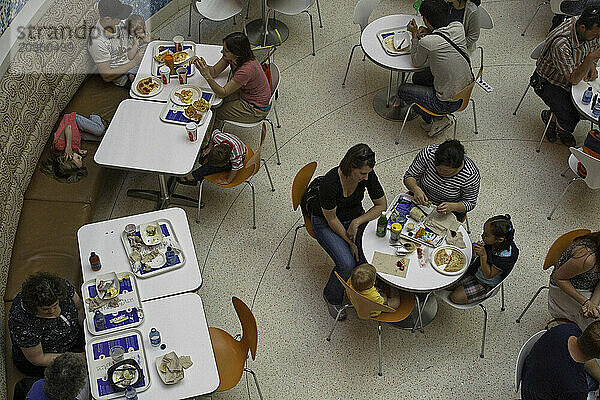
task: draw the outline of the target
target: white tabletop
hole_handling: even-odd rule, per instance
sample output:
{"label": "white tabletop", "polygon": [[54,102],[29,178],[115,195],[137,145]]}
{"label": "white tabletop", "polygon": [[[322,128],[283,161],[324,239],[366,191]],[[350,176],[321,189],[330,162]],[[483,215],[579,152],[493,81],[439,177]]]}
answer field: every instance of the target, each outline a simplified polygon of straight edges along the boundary
{"label": "white tabletop", "polygon": [[[418,261],[417,251],[407,256],[401,256],[405,258],[410,258],[410,263],[405,278],[378,272],[380,278],[390,284],[401,289],[413,292],[429,292],[435,290],[442,289],[451,285],[460,279],[463,274],[450,276],[442,274],[435,270],[427,261],[425,267],[421,268]],[[375,251],[390,254],[395,254],[395,247],[389,246],[389,230],[386,230],[386,237],[378,237],[376,233],[377,219],[369,222],[364,232],[362,241],[364,254],[368,262],[372,261]],[[463,239],[467,247],[462,249],[467,257],[467,265],[470,265],[472,254],[472,249],[470,240],[465,228],[461,225],[459,230],[463,235]],[[433,248],[421,245],[427,257]]]}
{"label": "white tabletop", "polygon": [[[592,110],[591,103],[585,106],[582,102],[583,94],[587,88],[591,86],[593,90],[594,95],[598,94],[600,98],[600,78],[599,78],[594,81],[586,82],[582,80],[577,85],[573,85],[571,89],[573,103],[582,115],[592,122],[597,123],[598,121],[598,117],[592,114]],[[600,73],[600,67],[597,67],[598,72]],[[600,101],[599,97],[598,101]]]}
{"label": "white tabletop", "polygon": [[159,116],[166,103],[126,99],[120,103],[114,116],[94,156],[94,160],[100,165],[117,168],[162,173],[172,175],[185,175],[191,171],[199,153],[202,141],[212,116],[212,111],[208,111],[209,115],[204,123],[198,127],[198,140],[190,142],[184,125],[163,122]]}
{"label": "white tabletop", "polygon": [[[164,41],[149,42],[132,86],[135,87],[140,80],[149,76],[154,76],[152,69],[154,50],[158,45],[172,44],[172,42]],[[220,60],[222,47],[217,45],[196,44],[196,56],[204,58],[209,65],[214,65]],[[130,88],[130,97],[138,99],[165,102],[168,100],[172,91],[179,86],[179,80],[175,77],[171,77],[170,83],[164,87],[162,91],[157,95],[152,97],[140,97]],[[211,91],[210,85],[197,69],[193,75],[188,77],[188,84],[192,84]],[[215,77],[215,81],[222,86],[226,85],[230,69],[228,66],[221,74]],[[219,105],[223,100],[219,98],[215,98],[213,105]]]}
{"label": "white tabletop", "polygon": [[[146,278],[135,277],[142,301],[193,291],[201,286],[202,280],[186,215],[182,208],[170,208],[161,210],[83,225],[77,233],[84,282],[88,281],[108,272],[132,271],[120,236],[126,224],[132,223],[137,225],[164,218],[170,221],[178,241],[186,258],[184,265],[180,268]],[[93,272],[88,262],[91,251],[97,252],[102,265],[101,271]]]}
{"label": "white tabletop", "polygon": [[366,55],[375,63],[385,68],[403,71],[414,71],[423,69],[423,67],[415,67],[412,62],[410,54],[395,56],[391,56],[386,53],[377,36],[378,33],[385,30],[391,30],[396,28],[405,27],[414,18],[419,26],[423,24],[421,17],[414,15],[388,15],[375,20],[368,24],[361,35],[361,46]]}
{"label": "white tabletop", "polygon": [[[147,359],[150,378],[150,387],[139,394],[140,399],[167,399],[172,400],[189,398],[209,394],[215,392],[220,382],[202,302],[200,297],[193,293],[188,293],[143,303],[144,319],[142,324],[134,328],[142,333],[143,339],[143,345]],[[178,356],[189,355],[194,365],[184,371],[184,379],[174,385],[167,385],[163,383],[158,374],[155,364],[155,359],[174,350]],[[159,347],[153,347],[150,343],[148,334],[153,327],[159,331],[161,336],[161,343],[167,344],[164,351]],[[102,336],[93,336],[84,328],[86,343]],[[128,332],[125,330],[120,333]]]}

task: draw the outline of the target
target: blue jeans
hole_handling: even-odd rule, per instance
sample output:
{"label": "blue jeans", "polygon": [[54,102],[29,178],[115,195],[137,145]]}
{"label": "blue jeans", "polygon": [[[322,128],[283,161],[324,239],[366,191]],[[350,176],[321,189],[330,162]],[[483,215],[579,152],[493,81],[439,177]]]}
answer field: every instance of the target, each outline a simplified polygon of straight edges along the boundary
{"label": "blue jeans", "polygon": [[203,180],[205,176],[217,173],[226,171],[230,171],[232,167],[230,162],[224,166],[218,167],[212,166],[208,164],[206,157],[201,161],[201,166],[193,171],[192,172],[193,178],[199,182]]}
{"label": "blue jeans", "polygon": [[564,130],[571,133],[574,131],[580,119],[580,115],[578,111],[575,107],[572,101],[571,93],[563,88],[546,81],[541,90],[535,90],[535,93],[539,96],[555,115],[559,126]]}
{"label": "blue jeans", "polygon": [[76,114],[76,123],[79,130],[81,131],[83,140],[94,141],[100,141],[105,131],[104,125],[100,116],[96,115],[92,115],[88,118],[81,116],[83,115]]}
{"label": "blue jeans", "polygon": [[[356,237],[354,241],[358,248],[359,254],[359,261],[357,262],[352,253],[347,243],[336,233],[331,229],[326,219],[322,217],[311,215],[311,222],[316,239],[321,246],[328,254],[334,262],[335,266],[331,273],[327,284],[324,289],[324,295],[326,300],[330,303],[336,305],[342,305],[344,294],[344,288],[333,272],[337,272],[343,279],[348,280],[353,269],[358,265],[366,262],[362,247],[362,237],[367,223],[360,225],[358,228]],[[352,220],[340,221],[346,230]]]}
{"label": "blue jeans", "polygon": [[[433,86],[433,76],[430,70],[426,70],[413,73],[413,84],[403,83],[398,89],[398,97],[409,104],[414,102],[421,105],[430,111],[437,114],[449,114],[459,109],[462,103],[462,100],[454,101],[442,101],[437,98],[436,92]],[[426,122],[431,124],[433,117],[418,107],[412,107],[422,118]]]}

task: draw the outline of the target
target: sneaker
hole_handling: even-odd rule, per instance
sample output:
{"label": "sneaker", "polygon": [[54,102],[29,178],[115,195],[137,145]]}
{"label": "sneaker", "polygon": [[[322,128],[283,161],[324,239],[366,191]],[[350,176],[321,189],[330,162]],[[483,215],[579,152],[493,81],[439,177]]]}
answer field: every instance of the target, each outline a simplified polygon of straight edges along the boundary
{"label": "sneaker", "polygon": [[442,132],[453,124],[453,120],[449,117],[448,116],[444,116],[444,117],[434,119],[432,123],[432,125],[431,129],[428,133],[429,138],[430,137],[434,137],[440,135]]}
{"label": "sneaker", "polygon": [[423,119],[421,119],[420,122],[420,126],[424,131],[428,133],[431,131],[433,123],[431,122],[427,122]]}
{"label": "sneaker", "polygon": [[[326,298],[324,294],[323,293],[323,297],[327,305],[328,309],[329,312],[332,318],[336,319],[339,311],[343,306],[341,305],[335,305],[330,303]],[[345,320],[347,318],[346,309],[342,310],[342,311],[338,320],[341,321]]]}
{"label": "sneaker", "polygon": [[[557,131],[556,120],[552,120],[549,125],[545,135],[547,140],[551,143],[555,143],[557,139]],[[549,120],[552,114],[550,110],[545,110],[541,112],[541,118],[544,123],[544,125],[548,124],[548,120]]]}
{"label": "sneaker", "polygon": [[566,131],[561,129],[557,131],[557,135],[558,137],[565,146],[570,147],[575,147],[576,145],[576,140],[571,132]]}

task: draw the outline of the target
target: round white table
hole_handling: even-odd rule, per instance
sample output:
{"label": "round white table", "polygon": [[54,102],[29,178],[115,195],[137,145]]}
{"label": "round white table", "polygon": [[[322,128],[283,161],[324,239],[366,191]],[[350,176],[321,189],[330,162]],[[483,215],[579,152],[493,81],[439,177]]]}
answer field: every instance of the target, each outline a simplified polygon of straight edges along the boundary
{"label": "round white table", "polygon": [[[588,87],[592,87],[594,95],[600,95],[600,77],[594,81],[586,82],[582,80],[578,84],[571,87],[571,91],[572,99],[573,103],[580,113],[580,114],[593,123],[598,123],[598,117],[592,114],[592,103],[586,105],[582,103],[583,94]],[[597,67],[598,71],[600,75],[600,67]],[[600,101],[600,97],[599,99],[596,101]]]}
{"label": "round white table", "polygon": [[398,83],[404,80],[405,73],[417,71],[425,67],[415,67],[412,62],[410,54],[392,56],[386,53],[377,36],[378,32],[405,27],[414,18],[418,26],[423,24],[422,17],[415,15],[406,15],[400,14],[394,15],[384,16],[369,23],[362,33],[360,43],[363,50],[366,55],[371,61],[380,66],[390,70],[390,75],[388,88],[381,91],[375,96],[373,103],[374,108],[377,113],[384,118],[391,120],[403,120],[407,108],[397,109],[391,107],[395,98],[395,92],[391,93],[393,74],[394,71],[402,72],[402,79],[398,78]]}

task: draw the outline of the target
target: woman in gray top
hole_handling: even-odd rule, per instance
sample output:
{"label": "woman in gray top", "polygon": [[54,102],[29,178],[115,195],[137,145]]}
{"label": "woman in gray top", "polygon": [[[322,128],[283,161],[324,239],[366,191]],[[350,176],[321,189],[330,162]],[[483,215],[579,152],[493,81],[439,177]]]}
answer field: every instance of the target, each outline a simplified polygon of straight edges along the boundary
{"label": "woman in gray top", "polygon": [[548,302],[550,314],[556,318],[566,318],[574,322],[582,329],[600,317],[600,261],[597,256],[600,245],[600,231],[575,238],[575,242],[564,251],[551,275]]}
{"label": "woman in gray top", "polygon": [[471,55],[476,48],[476,44],[480,34],[480,8],[481,0],[448,0],[449,19],[448,22],[457,21],[463,23],[468,51]]}

